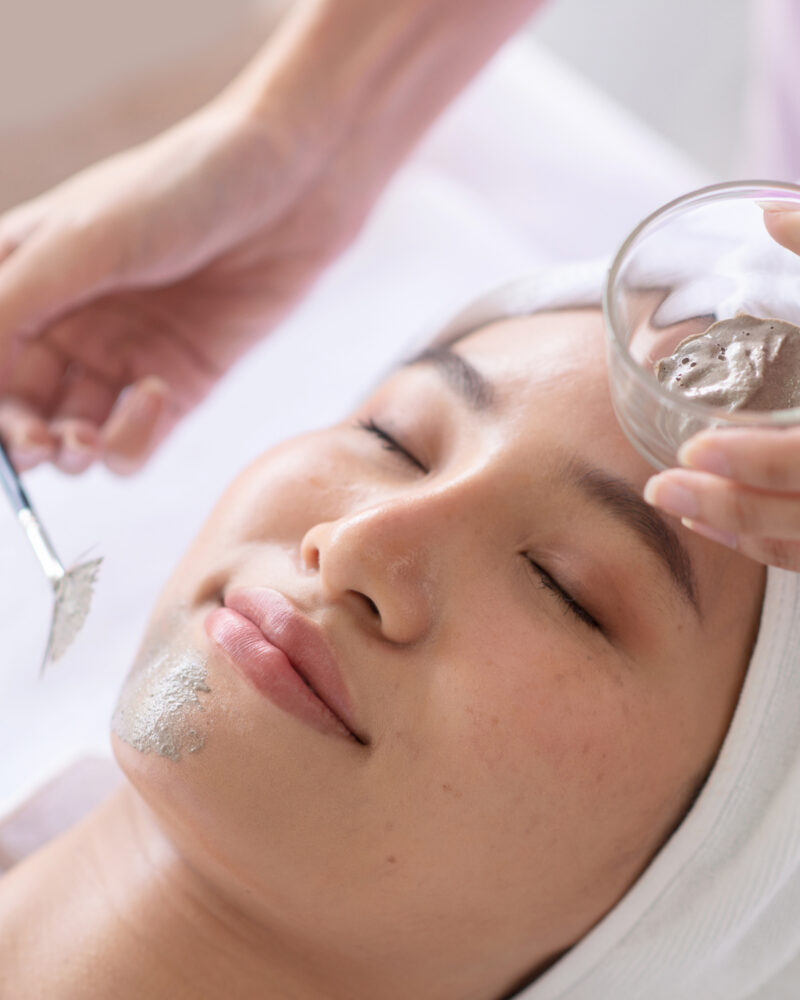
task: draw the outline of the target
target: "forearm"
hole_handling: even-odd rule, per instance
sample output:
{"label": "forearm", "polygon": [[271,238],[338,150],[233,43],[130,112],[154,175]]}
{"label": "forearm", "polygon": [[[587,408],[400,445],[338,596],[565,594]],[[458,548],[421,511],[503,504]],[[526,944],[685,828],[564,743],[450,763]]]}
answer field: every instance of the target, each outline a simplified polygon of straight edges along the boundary
{"label": "forearm", "polygon": [[346,154],[354,188],[361,200],[378,191],[423,132],[542,0],[304,0],[296,4],[267,45],[227,91],[253,121],[266,121],[280,143],[290,146],[300,169],[317,170],[335,153]]}

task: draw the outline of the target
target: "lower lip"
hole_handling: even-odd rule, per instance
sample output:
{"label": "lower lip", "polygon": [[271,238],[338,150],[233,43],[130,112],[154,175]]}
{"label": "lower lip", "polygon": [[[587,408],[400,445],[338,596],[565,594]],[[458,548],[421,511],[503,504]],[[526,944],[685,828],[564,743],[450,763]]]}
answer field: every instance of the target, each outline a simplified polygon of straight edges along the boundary
{"label": "lower lip", "polygon": [[221,607],[212,611],[205,620],[205,629],[210,638],[221,648],[235,668],[258,692],[266,697],[276,706],[324,733],[336,733],[352,739],[352,735],[344,724],[313,691],[294,668],[284,652],[269,642],[257,626],[246,617],[229,608]]}

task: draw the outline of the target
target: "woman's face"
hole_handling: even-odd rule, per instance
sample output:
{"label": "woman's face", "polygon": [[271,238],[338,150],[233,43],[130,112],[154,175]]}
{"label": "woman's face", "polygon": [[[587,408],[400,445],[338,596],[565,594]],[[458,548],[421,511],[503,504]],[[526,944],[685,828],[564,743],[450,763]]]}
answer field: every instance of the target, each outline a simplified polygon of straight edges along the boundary
{"label": "woman's face", "polygon": [[[607,389],[600,313],[582,309],[508,320],[480,329],[437,356],[398,371],[343,423],[289,442],[256,460],[228,489],[161,597],[128,690],[155,655],[194,656],[207,668],[199,705],[185,709],[203,747],[175,761],[114,740],[118,760],[180,850],[241,895],[291,942],[357,965],[369,958],[429,984],[445,976],[454,996],[496,996],[573,944],[623,895],[679,821],[714,759],[732,715],[757,627],[764,581],[762,568],[658,515],[638,500],[650,469],[625,440],[613,415]],[[351,707],[341,711],[357,739],[309,695],[308,712],[295,712],[280,690],[280,670],[265,697],[233,663],[249,656],[247,621],[265,588],[280,592],[315,627],[336,663]],[[281,617],[268,593],[268,627],[280,628]]]}

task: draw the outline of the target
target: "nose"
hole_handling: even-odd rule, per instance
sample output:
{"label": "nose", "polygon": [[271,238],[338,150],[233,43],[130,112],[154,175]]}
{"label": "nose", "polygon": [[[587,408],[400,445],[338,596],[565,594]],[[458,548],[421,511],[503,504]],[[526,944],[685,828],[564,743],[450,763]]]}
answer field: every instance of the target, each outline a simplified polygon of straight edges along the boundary
{"label": "nose", "polygon": [[382,636],[392,642],[408,644],[421,640],[429,631],[440,609],[447,577],[447,552],[453,542],[452,499],[428,494],[412,498],[407,495],[385,500],[332,521],[317,524],[306,533],[301,544],[301,555],[305,567],[318,572],[324,598],[330,601],[346,603],[366,623],[378,628]]}

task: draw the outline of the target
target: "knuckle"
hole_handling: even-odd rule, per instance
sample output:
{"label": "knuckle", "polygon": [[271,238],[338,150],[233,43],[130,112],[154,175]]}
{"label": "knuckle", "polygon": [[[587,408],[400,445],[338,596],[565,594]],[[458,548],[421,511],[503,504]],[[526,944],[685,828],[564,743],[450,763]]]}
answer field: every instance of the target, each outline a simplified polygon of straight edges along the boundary
{"label": "knuckle", "polygon": [[762,552],[767,563],[778,568],[796,571],[800,570],[800,545],[787,539],[773,538],[759,539],[759,547]]}
{"label": "knuckle", "polygon": [[786,457],[775,454],[771,454],[763,457],[761,465],[761,479],[765,486],[781,491],[790,488],[793,479],[791,462],[787,462]]}
{"label": "knuckle", "polygon": [[760,476],[760,481],[765,487],[781,491],[789,491],[800,488],[800,428],[789,428],[770,432],[769,440],[764,439],[758,453],[754,457]]}
{"label": "knuckle", "polygon": [[759,534],[764,515],[762,507],[747,493],[741,490],[734,490],[730,498],[729,507],[731,519],[735,527],[741,532]]}

